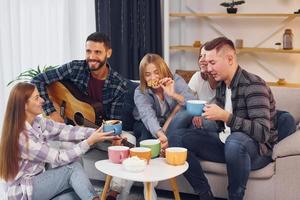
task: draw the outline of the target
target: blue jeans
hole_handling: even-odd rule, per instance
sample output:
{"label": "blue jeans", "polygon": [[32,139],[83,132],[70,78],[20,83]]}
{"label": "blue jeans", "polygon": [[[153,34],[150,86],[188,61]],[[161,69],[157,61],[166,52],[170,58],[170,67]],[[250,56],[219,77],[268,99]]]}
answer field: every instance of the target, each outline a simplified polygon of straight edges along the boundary
{"label": "blue jeans", "polygon": [[[198,129],[192,123],[193,116],[189,114],[187,110],[180,110],[175,116],[168,128],[167,134],[169,147],[181,147],[182,145],[182,138],[185,134],[187,132]],[[216,132],[218,129],[216,122],[204,119],[203,120],[203,127],[199,129],[204,131],[211,132]]]}
{"label": "blue jeans", "polygon": [[[181,146],[181,138],[183,134],[184,131],[177,131],[180,129],[198,129],[193,126],[192,122],[193,116],[188,113],[185,109],[181,109],[183,110],[178,111],[171,122],[170,123],[166,131],[169,142],[169,146],[174,146],[172,147]],[[153,139],[154,138],[150,132],[148,130],[141,120],[134,123],[134,134],[137,139],[137,145],[139,145],[139,142],[143,140],[149,139]],[[204,120],[203,121],[203,128],[200,128],[207,131],[217,131],[218,128],[216,123],[214,121]]]}
{"label": "blue jeans", "polygon": [[[188,114],[186,110],[180,110],[174,117],[170,123],[166,131],[168,139],[177,129],[185,128],[189,127],[191,125],[192,117],[192,116]],[[134,123],[134,134],[137,139],[137,143],[138,145],[140,141],[147,139],[152,139],[154,138],[150,132],[146,127],[141,120]]]}
{"label": "blue jeans", "polygon": [[210,187],[199,162],[199,159],[222,163],[226,163],[227,167],[229,199],[232,200],[242,200],[243,198],[250,171],[262,168],[272,161],[271,157],[263,156],[259,154],[259,144],[247,135],[241,132],[233,132],[227,139],[225,145],[219,140],[217,132],[207,132],[198,128],[197,130],[182,130],[186,132],[182,137],[182,145],[189,150],[187,160],[189,164],[189,169],[184,174],[196,193],[200,195],[209,191]]}
{"label": "blue jeans", "polygon": [[[183,109],[177,113],[169,125],[167,132],[172,134],[173,131],[177,132],[176,131],[177,129],[188,128],[193,128],[198,129],[192,124],[192,120],[194,116],[190,114],[189,113],[187,110]],[[203,120],[203,127],[200,129],[203,129],[207,131],[217,131],[218,128],[216,122],[204,119]]]}
{"label": "blue jeans", "polygon": [[57,199],[67,200],[78,199],[87,200],[91,200],[97,196],[97,194],[85,173],[82,167],[77,161],[68,165],[65,165],[57,168],[53,168],[46,171],[38,175],[33,178],[33,193],[32,200],[41,200],[46,199],[44,200],[52,199],[59,200]]}
{"label": "blue jeans", "polygon": [[286,137],[290,135],[296,131],[296,124],[295,120],[291,114],[289,112],[277,110],[277,123],[278,137],[278,141],[280,141]]}

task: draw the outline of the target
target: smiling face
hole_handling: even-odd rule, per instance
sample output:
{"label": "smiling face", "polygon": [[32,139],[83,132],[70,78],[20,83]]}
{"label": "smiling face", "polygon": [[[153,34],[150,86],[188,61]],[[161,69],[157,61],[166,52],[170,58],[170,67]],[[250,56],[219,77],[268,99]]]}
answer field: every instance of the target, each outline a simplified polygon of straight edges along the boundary
{"label": "smiling face", "polygon": [[228,77],[229,75],[230,63],[227,56],[222,54],[224,53],[221,51],[217,52],[216,49],[214,49],[210,51],[206,51],[207,70],[210,75],[217,81],[225,81],[230,77]]}
{"label": "smiling face", "polygon": [[35,88],[32,94],[27,101],[25,105],[25,108],[26,118],[33,118],[38,115],[43,113],[42,104],[43,106],[44,101],[40,96],[38,91],[37,88]]}
{"label": "smiling face", "polygon": [[207,73],[207,67],[206,54],[206,50],[203,48],[201,48],[201,49],[198,61],[198,65],[201,72],[202,73]]}
{"label": "smiling face", "polygon": [[104,66],[106,66],[107,60],[111,56],[112,52],[113,51],[109,48],[105,47],[104,43],[102,42],[87,41],[86,44],[86,60],[91,71],[96,71],[100,69]]}

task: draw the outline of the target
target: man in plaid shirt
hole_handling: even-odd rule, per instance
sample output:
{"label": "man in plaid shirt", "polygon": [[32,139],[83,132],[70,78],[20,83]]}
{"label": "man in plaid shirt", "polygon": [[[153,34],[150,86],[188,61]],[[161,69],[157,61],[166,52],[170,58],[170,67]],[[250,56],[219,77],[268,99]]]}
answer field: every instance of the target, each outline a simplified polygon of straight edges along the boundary
{"label": "man in plaid shirt", "polygon": [[[106,60],[111,57],[112,53],[111,45],[108,36],[102,33],[96,32],[88,36],[86,42],[86,60],[75,60],[65,64],[55,69],[47,71],[38,75],[31,80],[36,85],[42,98],[45,100],[43,107],[45,113],[52,119],[59,122],[65,122],[60,115],[55,109],[52,102],[50,100],[47,91],[46,86],[56,81],[65,80],[72,83],[81,91],[92,99],[98,102],[101,102],[103,106],[103,119],[118,119],[123,121],[123,130],[129,130],[130,128],[130,115],[128,106],[125,99],[129,94],[129,87],[131,83],[120,76],[120,74],[113,70]],[[113,189],[118,191],[119,194],[122,189],[123,181],[117,178],[113,178],[112,183]],[[134,143],[133,136],[126,135],[129,142]],[[132,182],[128,182],[128,184],[132,184]]]}
{"label": "man in plaid shirt", "polygon": [[216,81],[219,81],[216,91],[216,104],[207,104],[204,109],[203,117],[208,120],[217,121],[219,131],[208,131],[200,129],[195,129],[185,130],[182,140],[182,145],[189,150],[188,157],[189,168],[184,175],[192,186],[194,190],[199,196],[201,200],[210,200],[214,199],[207,179],[199,162],[199,158],[205,160],[222,163],[226,163],[228,178],[228,194],[230,200],[242,200],[243,198],[250,171],[262,168],[269,164],[272,160],[271,156],[273,147],[277,140],[277,131],[275,127],[277,123],[275,105],[275,101],[272,92],[263,79],[242,69],[237,62],[236,52],[232,41],[224,37],[219,37],[205,44],[205,60],[207,63],[207,69]]}
{"label": "man in plaid shirt", "polygon": [[55,69],[47,71],[38,75],[31,80],[36,85],[42,97],[45,101],[43,108],[46,114],[52,119],[59,122],[65,122],[55,109],[52,102],[50,100],[47,91],[46,86],[56,81],[66,80],[72,83],[81,91],[92,99],[103,104],[104,119],[121,119],[123,105],[125,93],[127,92],[127,83],[125,79],[120,76],[120,74],[113,70],[108,63],[107,60],[112,54],[110,40],[106,34],[95,32],[88,36],[86,43],[86,60],[75,60],[65,64]]}

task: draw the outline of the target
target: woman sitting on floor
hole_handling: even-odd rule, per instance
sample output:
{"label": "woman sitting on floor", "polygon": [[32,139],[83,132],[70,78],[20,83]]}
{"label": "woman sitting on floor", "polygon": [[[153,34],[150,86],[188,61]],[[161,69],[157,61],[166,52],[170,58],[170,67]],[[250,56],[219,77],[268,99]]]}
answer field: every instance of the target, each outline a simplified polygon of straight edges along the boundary
{"label": "woman sitting on floor", "polygon": [[[40,96],[38,91],[35,86],[29,83],[18,83],[12,90],[9,97],[2,130],[0,152],[0,178],[6,181],[8,187],[7,194],[7,199],[31,199],[35,200],[50,199],[81,199],[90,200],[99,199],[95,191],[82,167],[76,160],[83,154],[89,150],[90,146],[98,142],[115,139],[117,136],[112,136],[110,132],[105,133],[100,129],[96,130],[91,128],[75,127],[52,121],[39,116],[43,112],[42,107],[44,101]],[[79,141],[73,148],[64,150],[52,148],[49,144],[49,141]],[[46,170],[46,163],[48,163],[57,167]]]}

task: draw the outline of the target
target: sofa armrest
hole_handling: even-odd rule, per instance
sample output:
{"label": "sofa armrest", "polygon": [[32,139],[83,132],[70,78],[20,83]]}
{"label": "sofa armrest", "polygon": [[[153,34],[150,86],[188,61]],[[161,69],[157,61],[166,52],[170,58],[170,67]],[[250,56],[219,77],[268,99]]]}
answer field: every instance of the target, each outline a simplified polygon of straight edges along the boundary
{"label": "sofa armrest", "polygon": [[283,157],[295,155],[300,155],[300,130],[297,130],[296,132],[290,135],[284,139],[274,146],[273,150],[273,154],[272,156],[273,160],[274,160],[279,157]]}

